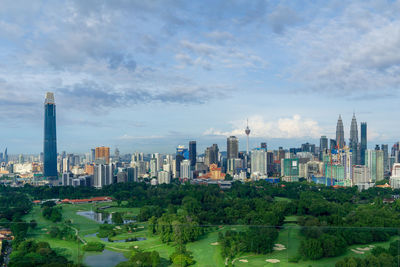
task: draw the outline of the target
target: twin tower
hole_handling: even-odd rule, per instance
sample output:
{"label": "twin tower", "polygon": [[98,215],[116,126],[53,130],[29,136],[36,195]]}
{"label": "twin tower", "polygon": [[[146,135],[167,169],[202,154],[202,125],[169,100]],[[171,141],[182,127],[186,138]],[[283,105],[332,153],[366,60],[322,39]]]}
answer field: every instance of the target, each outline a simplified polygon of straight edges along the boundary
{"label": "twin tower", "polygon": [[[365,151],[367,148],[367,123],[362,121],[361,126],[361,143],[359,143],[357,121],[355,115],[354,113],[351,123],[350,130],[349,147],[353,153],[353,163],[358,164],[364,165]],[[339,150],[345,147],[344,130],[343,122],[341,117],[339,114],[339,118],[337,123],[336,132],[336,146]]]}

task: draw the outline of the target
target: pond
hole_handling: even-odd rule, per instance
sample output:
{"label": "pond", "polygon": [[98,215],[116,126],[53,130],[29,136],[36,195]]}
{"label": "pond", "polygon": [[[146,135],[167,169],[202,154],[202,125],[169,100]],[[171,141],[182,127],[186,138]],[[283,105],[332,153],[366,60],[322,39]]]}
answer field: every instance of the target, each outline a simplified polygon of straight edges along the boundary
{"label": "pond", "polygon": [[95,221],[99,223],[104,223],[106,222],[110,224],[112,223],[112,215],[107,213],[99,213],[92,211],[78,211],[77,214],[83,216],[87,218]]}
{"label": "pond", "polygon": [[85,265],[92,267],[111,267],[116,266],[118,263],[129,260],[121,253],[115,252],[113,251],[105,250],[101,253],[97,253],[89,252],[85,253],[84,262]]}

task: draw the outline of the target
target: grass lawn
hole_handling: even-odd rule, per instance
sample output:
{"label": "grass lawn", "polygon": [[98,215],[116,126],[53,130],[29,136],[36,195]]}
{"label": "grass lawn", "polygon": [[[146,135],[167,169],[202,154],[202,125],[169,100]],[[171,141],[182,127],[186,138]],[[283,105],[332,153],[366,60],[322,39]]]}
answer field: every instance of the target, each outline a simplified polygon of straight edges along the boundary
{"label": "grass lawn", "polygon": [[[50,238],[50,237],[46,232],[53,226],[58,226],[61,224],[53,223],[43,218],[40,206],[34,206],[33,211],[23,218],[27,221],[34,219],[37,223],[37,227],[33,230],[29,228],[28,238],[32,238],[37,241],[41,241],[48,242],[52,248],[58,250],[61,254],[65,256],[69,259],[75,261],[73,262],[78,262],[79,258],[79,255],[82,255],[81,246],[78,242],[74,241],[68,241]],[[71,211],[67,212],[68,208],[63,208],[63,219],[67,218],[67,216],[71,216]]]}
{"label": "grass lawn", "polygon": [[282,197],[274,197],[274,200],[277,201],[284,201],[291,202],[292,200],[288,198]]}
{"label": "grass lawn", "polygon": [[[289,227],[281,230],[278,237],[277,243],[284,245],[287,249],[280,251],[275,251],[266,255],[258,255],[250,254],[239,257],[240,259],[244,259],[248,261],[247,263],[236,260],[234,264],[235,267],[250,266],[293,266],[307,267],[309,266],[316,267],[335,266],[335,263],[345,257],[354,256],[364,258],[371,252],[367,252],[364,254],[356,254],[350,250],[360,247],[366,247],[370,245],[380,246],[388,248],[390,243],[399,238],[400,237],[393,237],[390,241],[384,242],[373,243],[366,245],[353,245],[349,247],[344,255],[332,258],[325,258],[315,261],[310,260],[306,261],[301,260],[297,263],[289,263],[288,260],[292,257],[296,256],[301,241],[299,234],[300,227],[294,224],[284,224]],[[275,264],[266,262],[266,259],[277,259],[281,261]]]}
{"label": "grass lawn", "polygon": [[[224,266],[224,259],[222,258],[219,245],[213,245],[211,244],[217,242],[218,238],[218,231],[214,231],[207,234],[199,240],[195,242],[187,244],[187,249],[192,252],[196,263],[194,266],[210,267],[217,266]],[[219,230],[222,231],[224,230]]]}
{"label": "grass lawn", "polygon": [[[97,241],[106,244],[106,249],[122,253],[129,258],[131,254],[131,248],[135,246],[145,251],[155,251],[159,252],[162,258],[167,259],[176,250],[172,244],[165,244],[160,241],[158,236],[150,236],[145,228],[135,232],[116,235],[112,240],[119,240],[136,237],[144,237],[148,239],[142,241],[126,242],[104,242],[96,236],[90,237],[83,237],[86,235],[98,232],[99,223],[92,220],[76,214],[78,211],[95,210],[93,204],[83,204],[77,205],[63,204],[63,220],[68,219],[72,221],[74,227],[79,230],[79,235],[87,241]],[[315,267],[334,266],[337,261],[347,256],[351,256],[364,257],[370,253],[361,254],[357,254],[350,250],[353,248],[364,247],[368,245],[354,245],[349,247],[345,255],[333,258],[326,258],[316,261],[301,261],[298,263],[289,263],[288,259],[296,256],[299,248],[301,239],[299,235],[300,227],[293,222],[297,220],[297,216],[289,216],[285,218],[286,223],[284,228],[279,231],[278,239],[276,243],[284,245],[286,249],[279,251],[275,251],[266,255],[245,254],[235,259],[234,266],[302,266],[306,267],[311,266]],[[38,241],[44,241],[49,243],[51,247],[57,250],[71,260],[75,262],[81,261],[83,253],[82,246],[75,241],[67,241],[50,238],[46,232],[54,225],[60,226],[60,224],[56,224],[44,219],[41,214],[41,210],[40,206],[35,206],[30,214],[24,217],[27,222],[34,218],[37,222],[37,226],[35,230],[30,229],[27,236]],[[216,243],[218,238],[218,232],[229,230],[229,229],[239,231],[244,230],[248,227],[242,226],[221,226],[204,235],[201,239],[195,242],[187,244],[187,249],[192,252],[197,266],[225,266],[224,261],[220,253],[220,246],[211,243]],[[126,210],[133,213],[138,212],[138,208],[123,208],[114,206],[117,203],[103,203],[99,205],[113,206],[107,210],[119,211]],[[371,244],[386,247],[392,242],[400,237],[393,237],[390,241]],[[281,262],[274,264],[264,261],[267,259],[277,259]],[[249,262],[240,262],[241,259]]]}

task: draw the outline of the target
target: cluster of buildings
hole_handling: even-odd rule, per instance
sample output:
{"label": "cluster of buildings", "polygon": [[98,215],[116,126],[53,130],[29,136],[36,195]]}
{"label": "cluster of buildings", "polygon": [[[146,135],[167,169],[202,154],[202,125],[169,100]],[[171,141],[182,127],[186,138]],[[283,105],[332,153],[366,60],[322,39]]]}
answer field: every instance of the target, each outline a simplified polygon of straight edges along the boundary
{"label": "cluster of buildings", "polygon": [[138,152],[121,155],[117,147],[111,155],[109,147],[97,147],[84,154],[57,153],[56,128],[56,108],[53,94],[47,92],[44,105],[45,115],[44,122],[44,150],[40,155],[26,158],[22,155],[9,160],[6,149],[4,153],[0,153],[0,175],[14,176],[13,183],[27,182],[38,185],[48,183],[65,186],[93,186],[97,188],[112,184],[144,180],[154,185],[171,183],[172,179],[189,180],[195,183],[217,183],[221,185],[233,180],[248,181],[264,179],[270,182],[285,181],[297,181],[302,178],[318,183],[333,186],[357,186],[361,189],[367,189],[386,177],[391,177],[390,183],[393,188],[400,188],[400,143],[394,144],[390,152],[387,144],[378,145],[373,149],[367,149],[367,122],[362,122],[359,129],[354,113],[350,127],[350,137],[347,143],[344,137],[344,126],[340,115],[336,124],[336,139],[329,139],[325,136],[321,136],[319,145],[305,143],[296,148],[268,150],[266,142],[260,143],[259,147],[249,150],[249,141],[250,129],[248,125],[244,131],[247,137],[246,151],[239,151],[239,139],[235,136],[229,136],[226,141],[226,151],[220,151],[217,143],[206,148],[203,153],[198,153],[196,141],[190,141],[187,147],[183,145],[178,146],[174,154],[146,154]]}

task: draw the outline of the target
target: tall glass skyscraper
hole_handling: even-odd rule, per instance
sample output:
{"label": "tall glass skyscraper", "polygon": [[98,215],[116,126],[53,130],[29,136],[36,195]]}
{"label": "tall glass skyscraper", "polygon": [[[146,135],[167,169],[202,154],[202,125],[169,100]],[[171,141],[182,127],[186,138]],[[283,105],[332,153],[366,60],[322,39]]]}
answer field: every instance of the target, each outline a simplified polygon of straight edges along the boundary
{"label": "tall glass skyscraper", "polygon": [[231,136],[227,138],[227,159],[234,159],[238,158],[239,150],[239,143],[238,139],[234,136]]}
{"label": "tall glass skyscraper", "polygon": [[54,93],[48,92],[46,95],[44,106],[44,151],[43,149],[44,155],[44,161],[43,176],[52,179],[57,179],[57,152],[56,129],[56,109],[54,97]]}
{"label": "tall glass skyscraper", "polygon": [[362,122],[361,125],[361,136],[360,153],[360,164],[362,165],[366,165],[365,158],[365,156],[367,148],[367,124],[366,122]]}
{"label": "tall glass skyscraper", "polygon": [[339,117],[337,124],[336,131],[336,144],[339,149],[342,149],[344,146],[344,129],[342,119],[340,114]]}
{"label": "tall glass skyscraper", "polygon": [[353,116],[351,123],[350,132],[349,146],[352,151],[353,166],[354,165],[358,165],[360,164],[359,160],[359,156],[358,147],[359,146],[358,141],[358,130],[357,121],[354,113]]}
{"label": "tall glass skyscraper", "polygon": [[189,144],[189,158],[191,167],[195,167],[196,163],[197,152],[196,149],[196,141],[190,141]]}

